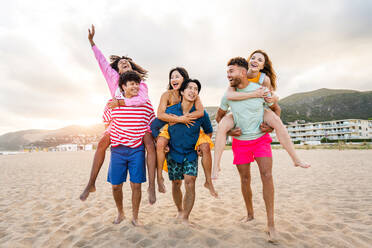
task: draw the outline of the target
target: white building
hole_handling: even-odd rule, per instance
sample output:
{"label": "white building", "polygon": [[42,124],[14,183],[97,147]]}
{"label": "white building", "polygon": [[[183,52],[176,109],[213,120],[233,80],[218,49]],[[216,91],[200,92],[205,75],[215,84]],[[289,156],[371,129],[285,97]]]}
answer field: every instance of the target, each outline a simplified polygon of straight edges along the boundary
{"label": "white building", "polygon": [[[372,138],[372,120],[350,119],[345,120],[338,120],[321,122],[307,123],[301,123],[303,124],[297,122],[291,123],[287,126],[288,131],[292,141],[297,141],[306,142],[319,141],[323,138],[331,139],[335,140],[352,139],[367,139]],[[274,132],[272,135],[274,141],[278,141],[277,140]]]}
{"label": "white building", "polygon": [[60,144],[62,145],[58,145],[56,148],[57,151],[78,151],[78,145],[76,144]]}

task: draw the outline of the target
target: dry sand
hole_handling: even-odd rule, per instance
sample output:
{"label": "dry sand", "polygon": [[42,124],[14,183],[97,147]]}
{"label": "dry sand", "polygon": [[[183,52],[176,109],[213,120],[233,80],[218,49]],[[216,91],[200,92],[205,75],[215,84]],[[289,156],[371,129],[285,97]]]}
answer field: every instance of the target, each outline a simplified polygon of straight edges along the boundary
{"label": "dry sand", "polygon": [[124,205],[127,219],[117,226],[111,223],[117,214],[110,186],[106,181],[109,153],[97,181],[97,193],[91,194],[86,202],[81,202],[78,198],[87,181],[94,152],[74,152],[38,153],[0,156],[0,247],[372,247],[372,150],[347,150],[343,151],[329,150],[299,150],[300,155],[313,164],[311,169],[293,168],[284,150],[273,150],[274,159],[275,207],[276,226],[280,236],[279,243],[275,245],[266,242],[264,231],[266,223],[266,215],[262,195],[261,183],[256,163],[252,167],[252,188],[254,195],[255,220],[244,225],[238,221],[245,213],[238,174],[232,163],[232,151],[226,151],[223,157],[222,173],[216,183],[216,187],[220,195],[220,199],[213,199],[203,186],[204,176],[200,165],[197,186],[196,202],[190,217],[195,226],[191,228],[173,222],[176,211],[172,200],[169,181],[167,180],[167,194],[158,194],[158,201],[153,207],[147,203],[146,183],[142,188],[143,192],[139,218],[146,224],[141,228],[134,227],[130,224],[131,214],[129,184],[124,185]]}

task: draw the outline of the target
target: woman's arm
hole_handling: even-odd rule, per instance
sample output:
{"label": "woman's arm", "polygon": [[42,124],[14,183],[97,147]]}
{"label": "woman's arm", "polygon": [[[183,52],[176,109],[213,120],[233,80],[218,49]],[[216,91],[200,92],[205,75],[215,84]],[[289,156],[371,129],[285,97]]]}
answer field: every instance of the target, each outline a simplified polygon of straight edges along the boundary
{"label": "woman's arm", "polygon": [[190,124],[194,123],[194,121],[193,121],[195,118],[188,116],[177,116],[165,113],[167,106],[168,100],[170,96],[169,91],[168,91],[164,93],[163,93],[161,97],[157,112],[157,118],[161,120],[170,123],[183,123],[187,125]]}
{"label": "woman's arm", "polygon": [[195,103],[195,105],[196,111],[193,112],[188,115],[188,116],[192,117],[196,119],[200,118],[204,116],[204,108],[202,104],[201,100],[199,96],[197,96]]}
{"label": "woman's arm", "polygon": [[228,87],[228,89],[226,95],[227,99],[230,100],[234,101],[243,100],[251,98],[257,98],[266,97],[268,93],[269,92],[265,92],[265,88],[264,87],[260,87],[260,88],[252,92],[237,92],[235,88],[233,87]]}
{"label": "woman's arm", "polygon": [[266,103],[277,103],[279,101],[279,97],[273,91],[273,89],[271,85],[271,81],[269,77],[266,76],[263,82],[263,86],[268,88],[269,90],[269,94],[264,98]]}
{"label": "woman's arm", "polygon": [[95,33],[95,29],[93,24],[92,26],[92,30],[88,29],[89,34],[88,35],[88,39],[92,47],[95,56],[101,70],[109,87],[112,97],[116,96],[115,95],[115,92],[118,87],[118,82],[119,76],[118,72],[113,69],[100,50],[98,49],[93,40]]}

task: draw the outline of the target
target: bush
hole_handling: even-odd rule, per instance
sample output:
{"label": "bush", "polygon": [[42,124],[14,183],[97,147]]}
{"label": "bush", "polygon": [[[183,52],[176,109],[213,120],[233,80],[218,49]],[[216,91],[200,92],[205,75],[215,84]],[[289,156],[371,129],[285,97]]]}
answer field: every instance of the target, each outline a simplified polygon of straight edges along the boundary
{"label": "bush", "polygon": [[336,138],[336,140],[324,138],[322,138],[321,141],[321,143],[337,143],[342,142],[347,143],[351,142],[358,143],[368,142],[372,142],[372,139],[347,139],[337,140]]}

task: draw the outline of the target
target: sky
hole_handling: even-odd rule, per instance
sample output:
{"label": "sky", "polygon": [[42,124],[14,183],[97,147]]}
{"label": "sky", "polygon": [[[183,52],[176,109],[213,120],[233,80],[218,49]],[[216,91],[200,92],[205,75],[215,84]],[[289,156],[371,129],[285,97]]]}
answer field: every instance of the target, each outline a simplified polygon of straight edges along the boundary
{"label": "sky", "polygon": [[96,27],[95,43],[107,58],[111,55],[127,55],[150,72],[147,81],[150,99],[156,111],[162,93],[167,89],[169,69],[178,66],[186,67],[191,78],[199,79],[202,85],[200,96],[204,106],[218,106],[228,84],[226,77],[226,63],[231,57],[241,56],[247,58],[256,48],[268,52],[278,77],[277,94],[282,98],[292,94],[324,88],[372,91],[372,1],[356,0],[291,1],[287,0],[239,1],[235,0],[223,1],[144,1],[98,1],[90,0],[74,1],[14,0],[3,2],[0,12],[0,134],[27,129],[55,129],[74,124],[87,125],[101,123],[104,106],[111,95],[96,61],[87,38],[91,23]]}

